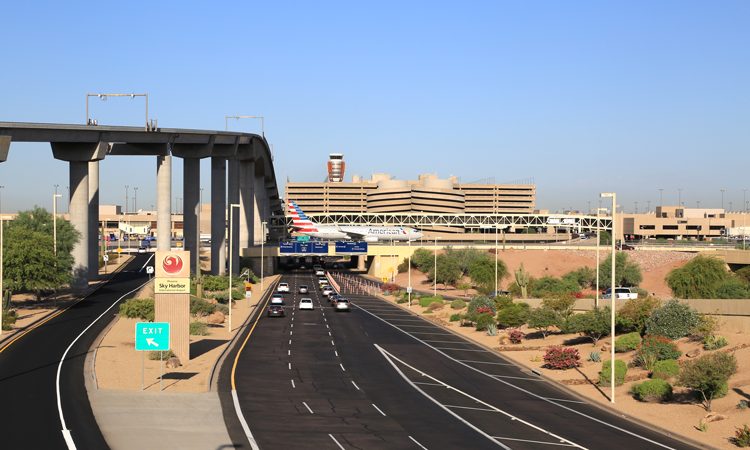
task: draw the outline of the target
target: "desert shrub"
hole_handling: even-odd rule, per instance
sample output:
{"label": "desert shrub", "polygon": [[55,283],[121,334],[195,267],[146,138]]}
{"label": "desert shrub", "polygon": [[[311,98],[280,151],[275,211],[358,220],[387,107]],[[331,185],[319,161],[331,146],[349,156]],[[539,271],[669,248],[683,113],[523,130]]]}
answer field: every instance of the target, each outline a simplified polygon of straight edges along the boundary
{"label": "desert shrub", "polygon": [[207,324],[202,322],[195,321],[190,323],[189,328],[189,335],[195,335],[204,336],[208,334],[208,328]]}
{"label": "desert shrub", "polygon": [[741,427],[736,428],[735,432],[735,436],[731,439],[734,444],[739,447],[750,447],[750,428],[746,424]]}
{"label": "desert shrub", "polygon": [[717,286],[715,298],[722,299],[746,299],[750,298],[750,284],[743,279],[735,276],[730,276]]}
{"label": "desert shrub", "polygon": [[427,296],[419,298],[419,305],[425,308],[429,307],[431,304],[436,303],[443,303],[443,298],[439,296],[435,297],[431,296]]}
{"label": "desert shrub", "polygon": [[596,308],[590,311],[585,312],[581,314],[574,315],[569,319],[567,328],[571,331],[576,332],[591,339],[595,346],[600,338],[609,334],[610,330],[611,313],[609,307],[603,308]]}
{"label": "desert shrub", "polygon": [[675,297],[688,299],[691,298],[715,298],[717,288],[726,280],[729,275],[725,267],[725,263],[717,258],[699,255],[680,268],[677,268],[671,271],[666,278],[667,283]]}
{"label": "desert shrub", "polygon": [[[620,360],[615,360],[615,385],[619,386],[623,384],[626,376],[627,370],[627,365],[624,361]],[[611,359],[603,362],[601,371],[599,373],[599,385],[611,385]]]}
{"label": "desert shrub", "polygon": [[546,368],[557,370],[564,370],[574,368],[580,366],[580,355],[577,349],[573,348],[567,348],[559,346],[553,346],[548,348],[543,357]]}
{"label": "desert shrub", "polygon": [[546,307],[538,307],[540,308],[535,308],[529,311],[527,322],[529,327],[539,330],[544,338],[550,333],[550,328],[558,324],[560,319],[558,314],[550,308]]}
{"label": "desert shrub", "polygon": [[455,322],[460,320],[462,315],[457,313],[456,314],[452,314],[449,319],[450,322]]}
{"label": "desert shrub", "polygon": [[16,311],[12,310],[3,309],[2,318],[2,330],[11,330],[17,319],[17,315]]}
{"label": "desert shrub", "polygon": [[640,297],[626,301],[617,311],[617,326],[624,331],[633,331],[642,334],[645,330],[646,322],[653,312],[659,305],[659,300],[650,296]]}
{"label": "desert shrub", "polygon": [[677,360],[671,359],[661,360],[654,363],[651,375],[652,378],[655,378],[667,380],[677,377],[679,374],[680,368],[679,364]]}
{"label": "desert shrub", "polygon": [[498,311],[504,308],[513,304],[513,300],[511,296],[499,295],[501,296],[496,296],[492,298],[493,303],[494,301],[495,306],[495,310]]}
{"label": "desert shrub", "polygon": [[437,256],[437,267],[432,268],[427,275],[429,280],[445,285],[455,285],[462,276],[462,272],[455,258],[447,254],[442,254]]}
{"label": "desert shrub", "polygon": [[400,286],[398,284],[394,283],[385,283],[381,285],[381,289],[384,293],[388,294],[392,293],[397,292],[400,290]]}
{"label": "desert shrub", "polygon": [[464,300],[454,300],[450,303],[450,307],[455,310],[459,310],[465,308],[467,304]]}
{"label": "desert shrub", "polygon": [[655,335],[646,335],[636,351],[634,362],[648,370],[653,370],[655,362],[672,359],[676,360],[681,354],[676,345],[666,337]]}
{"label": "desert shrub", "polygon": [[704,340],[703,345],[704,350],[716,350],[720,348],[724,347],[728,345],[726,338],[719,336],[709,336]]}
{"label": "desert shrub", "polygon": [[409,264],[409,260],[408,258],[404,258],[404,259],[397,267],[398,274],[399,273],[406,273],[408,269]]}
{"label": "desert shrub", "polygon": [[598,351],[593,351],[589,353],[588,361],[595,362],[601,362],[601,353]]}
{"label": "desert shrub", "polygon": [[441,301],[437,302],[433,302],[428,305],[427,310],[427,311],[432,312],[444,308],[445,304]]}
{"label": "desert shrub", "polygon": [[497,321],[500,326],[504,328],[517,327],[525,324],[528,318],[530,308],[528,304],[522,302],[520,303],[515,303],[501,310],[497,314]]}
{"label": "desert shrub", "polygon": [[615,341],[615,351],[619,353],[636,350],[642,339],[638,332],[633,332],[617,337]]}
{"label": "desert shrub", "polygon": [[521,331],[517,329],[512,329],[508,334],[509,341],[514,344],[520,344],[525,337],[525,334]]}
{"label": "desert shrub", "polygon": [[421,248],[414,251],[412,255],[411,262],[413,266],[422,272],[426,273],[433,269],[434,261],[434,255],[432,251],[425,249]]}
{"label": "desert shrub", "polygon": [[735,272],[735,275],[747,282],[750,283],[750,265],[742,267]]}
{"label": "desert shrub", "polygon": [[[624,252],[617,252],[615,258],[615,284],[619,286],[638,286],[642,279],[642,275],[639,265],[630,259],[628,255]],[[611,283],[611,258],[605,258],[600,265],[600,286],[609,286]]]}
{"label": "desert shrub", "polygon": [[[482,296],[477,296],[470,301],[468,305],[467,313],[469,317],[473,317],[477,315],[480,308],[486,308],[493,316],[496,312],[495,304],[492,300],[486,297]],[[485,309],[482,310],[485,311]]]}
{"label": "desert shrub", "polygon": [[228,289],[228,277],[224,276],[205,275],[203,278],[203,289],[206,291],[219,291]]}
{"label": "desert shrub", "polygon": [[228,305],[227,305],[218,304],[214,306],[216,307],[215,311],[220,312],[226,316],[228,313],[229,312]]}
{"label": "desert shrub", "polygon": [[541,306],[544,308],[549,308],[557,314],[559,322],[555,324],[562,329],[573,314],[573,309],[575,302],[575,297],[568,295],[564,295],[562,296],[548,296],[543,298]]}
{"label": "desert shrub", "polygon": [[719,326],[719,320],[717,316],[704,314],[698,316],[697,323],[691,331],[691,337],[695,340],[705,342],[709,337],[713,337],[718,330]]}
{"label": "desert shrub", "polygon": [[688,305],[681,303],[678,300],[674,299],[669,301],[662,306],[654,310],[651,316],[646,323],[646,333],[650,335],[657,335],[664,336],[671,339],[677,339],[683,337],[688,336],[698,323],[698,313]]}
{"label": "desert shrub", "polygon": [[482,313],[477,316],[475,323],[475,329],[478,331],[482,331],[486,330],[488,324],[495,324],[495,319],[491,314],[487,313]]}
{"label": "desert shrub", "polygon": [[489,325],[488,323],[485,330],[488,336],[496,336],[497,334],[497,325],[494,323],[490,323]]}
{"label": "desert shrub", "polygon": [[668,382],[663,379],[652,379],[634,385],[631,389],[631,393],[636,400],[647,402],[662,402],[670,400],[672,396],[672,387]]}
{"label": "desert shrub", "polygon": [[[480,292],[490,292],[495,290],[495,264],[493,260],[489,258],[486,253],[480,253],[478,257],[474,259],[463,273],[469,276],[474,284]],[[502,260],[498,260],[497,271],[497,280],[504,278],[507,274],[507,268]]]}
{"label": "desert shrub", "polygon": [[736,406],[737,409],[744,410],[748,409],[749,406],[750,408],[750,402],[747,401],[749,400],[743,400],[740,400]]}
{"label": "desert shrub", "polygon": [[533,297],[559,296],[568,295],[579,291],[580,287],[576,281],[571,279],[564,279],[548,276],[546,276],[541,278],[529,281],[529,294]]}
{"label": "desert shrub", "polygon": [[693,390],[700,399],[704,407],[707,411],[711,411],[711,403],[713,399],[727,394],[729,377],[737,372],[737,361],[733,354],[718,352],[704,355],[694,360],[688,361],[683,365],[678,378],[680,384]]}
{"label": "desert shrub", "polygon": [[577,269],[568,273],[563,276],[563,280],[569,280],[574,282],[581,288],[589,288],[595,286],[596,278],[596,271],[589,267],[584,266]]}
{"label": "desert shrub", "polygon": [[202,299],[195,297],[191,296],[190,301],[190,311],[191,315],[198,317],[208,316],[209,315],[217,310],[217,305],[211,303]]}
{"label": "desert shrub", "polygon": [[148,355],[149,360],[161,360],[165,361],[170,358],[175,356],[175,354],[171,351],[173,350],[167,350],[165,351],[150,351]]}
{"label": "desert shrub", "polygon": [[152,322],[155,314],[154,309],[154,300],[147,298],[145,299],[131,299],[124,302],[119,306],[119,315],[124,317],[140,319]]}
{"label": "desert shrub", "polygon": [[408,298],[401,297],[396,300],[396,303],[401,304],[408,303]]}

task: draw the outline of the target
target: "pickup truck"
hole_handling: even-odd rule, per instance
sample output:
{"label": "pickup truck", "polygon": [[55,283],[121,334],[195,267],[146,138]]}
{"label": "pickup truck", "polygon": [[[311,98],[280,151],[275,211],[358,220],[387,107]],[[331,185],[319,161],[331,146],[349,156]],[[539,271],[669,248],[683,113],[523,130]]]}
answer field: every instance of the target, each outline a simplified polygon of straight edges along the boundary
{"label": "pickup truck", "polygon": [[[623,300],[638,299],[638,293],[631,288],[625,287],[616,287],[615,290],[616,300]],[[606,289],[602,298],[605,299],[611,299],[611,289]]]}

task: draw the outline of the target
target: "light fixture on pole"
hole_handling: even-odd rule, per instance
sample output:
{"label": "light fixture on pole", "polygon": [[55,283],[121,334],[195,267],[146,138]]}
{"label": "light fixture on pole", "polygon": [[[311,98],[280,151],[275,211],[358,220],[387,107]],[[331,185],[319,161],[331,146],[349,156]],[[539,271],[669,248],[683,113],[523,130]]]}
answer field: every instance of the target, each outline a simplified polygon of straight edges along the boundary
{"label": "light fixture on pole", "polygon": [[103,101],[107,101],[108,97],[129,97],[133,99],[136,97],[145,97],[145,125],[146,131],[152,131],[156,129],[156,124],[149,120],[149,116],[148,112],[149,106],[149,93],[86,93],[86,125],[96,126],[98,125],[98,121],[90,117],[89,110],[89,97],[96,97]]}
{"label": "light fixture on pole", "polygon": [[232,327],[232,295],[233,259],[232,255],[233,243],[233,208],[240,208],[240,204],[228,204],[229,226],[229,251],[227,252],[229,256],[229,272],[228,276],[229,280],[228,304],[229,306],[228,311],[228,330],[231,335]]}
{"label": "light fixture on pole", "polygon": [[53,194],[53,248],[54,256],[57,257],[57,228],[56,224],[57,220],[57,198],[59,198],[62,196],[59,194]]}
{"label": "light fixture on pole", "polygon": [[610,365],[611,371],[610,375],[611,383],[611,403],[615,403],[615,341],[615,320],[616,298],[615,279],[616,275],[615,271],[616,263],[615,240],[616,232],[616,193],[613,192],[609,193],[600,193],[601,198],[612,198],[611,229],[611,284],[610,288],[611,322],[611,327],[610,331],[611,341],[611,360]]}
{"label": "light fixture on pole", "polygon": [[229,131],[228,130],[228,120],[231,119],[239,120],[242,119],[259,119],[261,123],[261,131],[263,136],[265,136],[264,131],[264,116],[246,115],[240,115],[228,116],[229,115],[225,116],[225,130]]}

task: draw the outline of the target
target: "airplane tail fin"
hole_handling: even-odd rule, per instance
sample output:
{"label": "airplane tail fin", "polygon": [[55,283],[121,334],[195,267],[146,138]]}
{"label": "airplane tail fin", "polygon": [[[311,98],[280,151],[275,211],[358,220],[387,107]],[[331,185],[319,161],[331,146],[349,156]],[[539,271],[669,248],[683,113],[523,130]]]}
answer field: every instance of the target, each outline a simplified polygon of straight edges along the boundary
{"label": "airplane tail fin", "polygon": [[304,213],[300,207],[293,201],[288,201],[288,207],[289,213],[293,219],[293,223],[292,225],[295,229],[295,231],[302,232],[317,232],[318,230],[316,224],[309,219]]}

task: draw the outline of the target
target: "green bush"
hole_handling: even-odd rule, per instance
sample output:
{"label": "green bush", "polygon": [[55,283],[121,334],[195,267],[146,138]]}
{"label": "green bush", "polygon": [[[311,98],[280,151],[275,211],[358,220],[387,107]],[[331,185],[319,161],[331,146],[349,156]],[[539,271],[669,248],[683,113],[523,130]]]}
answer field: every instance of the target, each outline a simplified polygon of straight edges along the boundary
{"label": "green bush", "polygon": [[678,380],[680,384],[693,390],[701,401],[704,407],[707,411],[711,411],[711,404],[713,399],[725,395],[728,390],[728,383],[729,377],[737,372],[737,362],[735,357],[731,354],[720,352],[706,354],[694,360],[685,362],[680,372]]}
{"label": "green bush", "polygon": [[750,265],[742,267],[735,272],[735,275],[744,280],[745,282],[750,283]]}
{"label": "green bush", "polygon": [[191,295],[190,302],[190,311],[191,315],[198,317],[203,317],[209,315],[217,310],[217,305],[211,303],[205,300],[192,296]]}
{"label": "green bush", "polygon": [[724,347],[728,345],[726,338],[719,336],[709,336],[704,340],[703,345],[704,350],[716,350],[720,348]]}
{"label": "green bush", "polygon": [[208,335],[208,327],[206,323],[194,321],[190,323],[189,330],[189,335],[198,335],[203,336]]}
{"label": "green bush", "polygon": [[601,353],[598,351],[593,351],[589,353],[588,361],[595,362],[601,362]]}
{"label": "green bush", "polygon": [[558,324],[560,320],[558,314],[553,310],[547,307],[533,308],[529,313],[527,321],[529,327],[539,330],[544,338],[550,333],[550,328]]}
{"label": "green bush", "polygon": [[219,291],[228,289],[228,276],[203,275],[203,287],[204,291]]}
{"label": "green bush", "polygon": [[674,343],[667,338],[656,335],[646,335],[636,351],[634,362],[639,365],[650,371],[653,369],[657,361],[660,361],[672,359],[676,360],[682,354]]}
{"label": "green bush", "polygon": [[150,351],[148,355],[149,360],[161,360],[165,361],[170,358],[175,356],[171,349],[166,351]]}
{"label": "green bush", "polygon": [[530,308],[528,304],[522,302],[520,303],[515,303],[501,310],[497,314],[497,321],[498,325],[504,328],[509,328],[518,327],[526,323],[529,315]]}
{"label": "green bush", "polygon": [[499,295],[492,298],[493,303],[494,301],[495,307],[495,311],[498,311],[504,308],[513,304],[513,300],[512,297],[503,295]]}
{"label": "green bush", "polygon": [[687,299],[694,298],[715,298],[718,287],[726,280],[729,275],[725,267],[725,263],[717,258],[699,255],[680,268],[677,268],[671,271],[666,278],[667,283],[675,297]]}
{"label": "green bush", "polygon": [[475,329],[478,331],[482,331],[486,330],[489,324],[495,324],[495,318],[490,314],[486,313],[478,314],[475,324]]}
{"label": "green bush", "polygon": [[459,310],[465,308],[467,304],[464,300],[454,300],[450,302],[450,307],[455,310]]}
{"label": "green bush", "polygon": [[[620,360],[616,360],[615,365],[615,385],[619,386],[623,384],[626,376],[627,370],[627,365],[624,361]],[[599,373],[599,384],[605,386],[611,385],[611,360],[603,361],[602,369]]]}
{"label": "green bush", "polygon": [[706,314],[698,315],[698,320],[696,325],[691,332],[691,336],[696,340],[705,342],[709,338],[713,337],[719,328],[719,320],[717,316]]}
{"label": "green bush", "polygon": [[573,308],[575,304],[575,297],[568,295],[564,295],[562,296],[548,296],[543,298],[541,306],[552,310],[557,314],[559,322],[554,325],[564,329],[566,323],[573,314]]}
{"label": "green bush", "polygon": [[151,322],[154,321],[154,300],[147,298],[145,299],[131,299],[124,302],[119,306],[119,315],[123,317],[139,319]]}
{"label": "green bush", "polygon": [[641,333],[645,331],[646,322],[656,308],[659,307],[659,300],[649,296],[639,297],[639,298],[626,301],[617,311],[617,324],[620,329],[624,331],[631,331]]}
{"label": "green bush", "polygon": [[550,276],[546,276],[541,278],[530,280],[528,288],[529,294],[533,297],[559,296],[567,294],[569,295],[578,291],[580,288],[577,281],[570,279],[562,279]]}
{"label": "green bush", "polygon": [[678,339],[689,335],[699,322],[698,313],[688,305],[681,303],[674,298],[662,306],[654,310],[651,316],[646,323],[646,333],[650,335],[657,335],[664,336],[671,339]]}
{"label": "green bush", "polygon": [[732,443],[739,447],[750,447],[750,428],[746,424],[741,427],[736,428],[735,432],[735,436],[731,439]]}
{"label": "green bush", "polygon": [[412,265],[420,271],[424,273],[427,273],[431,271],[434,265],[434,256],[433,251],[428,250],[423,248],[418,248],[420,249],[415,250],[412,256],[411,261]]}
{"label": "green bush", "polygon": [[398,274],[399,273],[406,273],[408,269],[409,262],[408,258],[404,258],[404,259],[397,267]]}
{"label": "green bush", "polygon": [[494,302],[490,299],[484,296],[477,296],[470,301],[468,305],[467,315],[471,318],[475,317],[480,309],[488,308],[493,316],[496,312],[496,307]]}
{"label": "green bush", "polygon": [[452,314],[449,319],[450,322],[455,322],[460,320],[461,318],[461,314],[455,313],[457,314]]}
{"label": "green bush", "polygon": [[721,299],[746,299],[750,298],[750,284],[741,278],[734,276],[730,276],[716,287],[716,298]]}
{"label": "green bush", "polygon": [[619,353],[636,350],[642,339],[638,332],[633,332],[617,337],[615,341],[615,351]]}
{"label": "green bush", "polygon": [[[615,259],[615,284],[619,286],[638,286],[642,279],[641,270],[637,263],[630,260],[628,255],[624,252],[617,252]],[[600,286],[609,286],[611,283],[611,258],[605,258],[600,265]]]}
{"label": "green bush", "polygon": [[651,375],[652,378],[656,378],[666,380],[677,377],[679,374],[680,368],[679,364],[677,360],[671,359],[661,360],[654,363]]}
{"label": "green bush", "polygon": [[405,298],[401,297],[396,300],[396,303],[401,304],[408,303],[408,298]]}
{"label": "green bush", "polygon": [[563,280],[575,282],[580,288],[590,288],[595,286],[596,278],[596,271],[589,267],[584,266],[577,269],[568,273],[563,276]]}
{"label": "green bush", "polygon": [[573,315],[569,320],[567,326],[568,330],[578,333],[591,339],[595,346],[599,339],[611,333],[610,327],[611,315],[609,307],[598,308],[579,314]]}
{"label": "green bush", "polygon": [[2,330],[11,330],[17,319],[16,311],[3,309],[2,318]]}
{"label": "green bush", "polygon": [[634,385],[631,389],[631,393],[636,400],[647,402],[664,402],[670,400],[672,396],[672,387],[668,382],[663,379],[652,379]]}
{"label": "green bush", "polygon": [[444,299],[440,296],[434,297],[430,296],[420,297],[419,302],[420,306],[421,306],[425,308],[429,307],[432,303],[438,303],[442,304]]}

